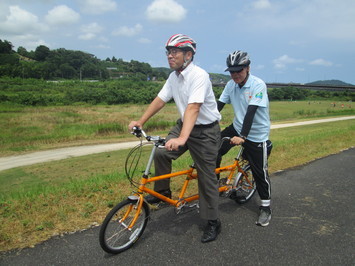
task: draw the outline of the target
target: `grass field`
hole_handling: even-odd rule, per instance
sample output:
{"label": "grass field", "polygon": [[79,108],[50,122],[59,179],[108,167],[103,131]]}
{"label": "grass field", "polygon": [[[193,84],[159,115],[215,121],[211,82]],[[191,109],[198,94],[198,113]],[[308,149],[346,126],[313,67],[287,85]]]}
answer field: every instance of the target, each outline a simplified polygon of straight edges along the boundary
{"label": "grass field", "polygon": [[[117,151],[91,155],[0,171],[0,251],[31,246],[53,236],[86,228],[100,223],[110,208],[120,201],[133,190],[124,174],[124,163],[128,150]],[[124,141],[133,139],[125,128],[129,121],[137,118],[146,106],[126,106],[53,107],[41,108],[29,108],[15,107],[6,112],[4,106],[0,114],[1,134],[1,155],[21,153],[36,150],[80,144]],[[270,140],[275,144],[269,161],[271,173],[299,165],[355,146],[355,120],[336,122],[271,130]],[[312,119],[322,117],[344,115],[354,115],[354,108],[345,103],[343,108],[339,102],[335,106],[330,102],[271,102],[271,116],[273,124],[298,120]],[[164,134],[176,117],[174,105],[169,105],[166,111],[160,115],[145,128],[151,134]],[[192,162],[188,154],[174,163],[174,170],[183,169]],[[232,121],[231,109],[226,108],[222,111],[223,119],[222,128]],[[235,154],[231,151],[223,159],[224,163],[230,162]],[[173,180],[172,188],[176,189],[180,183]],[[116,123],[122,125],[122,129],[111,127]]]}
{"label": "grass field", "polygon": [[[128,133],[127,127],[130,121],[138,118],[145,109],[146,105],[93,106],[69,106],[47,107],[26,107],[0,104],[0,156],[6,156],[21,153],[67,146],[124,141],[131,137]],[[279,123],[289,121],[319,118],[329,116],[350,115],[355,113],[355,107],[347,102],[340,102],[335,105],[330,101],[302,101],[298,102],[270,102],[270,114],[272,123]],[[168,104],[164,111],[152,118],[145,126],[146,131],[166,132],[177,119],[177,112],[174,104]],[[233,120],[232,108],[228,104],[222,112],[223,118],[221,126],[226,126]]]}

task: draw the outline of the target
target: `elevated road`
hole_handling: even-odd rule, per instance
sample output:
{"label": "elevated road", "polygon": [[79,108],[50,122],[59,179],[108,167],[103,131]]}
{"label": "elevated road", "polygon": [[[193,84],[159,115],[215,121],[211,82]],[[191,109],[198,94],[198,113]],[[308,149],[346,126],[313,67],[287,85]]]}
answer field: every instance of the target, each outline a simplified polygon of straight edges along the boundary
{"label": "elevated road", "polygon": [[[270,88],[278,88],[293,87],[303,89],[317,90],[334,91],[344,91],[355,92],[355,86],[350,86],[352,85],[347,86],[343,86],[337,85],[339,86],[327,85],[314,85],[295,83],[266,83],[267,87]],[[213,83],[214,88],[215,87],[223,87],[227,84],[225,83]]]}

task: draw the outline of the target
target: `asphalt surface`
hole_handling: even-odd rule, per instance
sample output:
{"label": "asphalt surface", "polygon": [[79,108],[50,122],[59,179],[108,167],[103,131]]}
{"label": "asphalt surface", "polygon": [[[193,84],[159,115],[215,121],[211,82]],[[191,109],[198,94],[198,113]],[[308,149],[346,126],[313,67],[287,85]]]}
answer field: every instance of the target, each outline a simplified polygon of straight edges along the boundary
{"label": "asphalt surface", "polygon": [[[134,141],[130,142],[96,145],[80,146],[64,148],[42,151],[21,155],[5,157],[0,157],[0,171],[9,169],[17,167],[57,160],[97,153],[113,151],[113,150],[126,149],[131,148],[137,145],[140,141]],[[355,116],[342,116],[344,117],[339,117],[322,119],[306,121],[290,123],[271,125],[271,129],[299,126],[312,124],[321,123],[344,120],[348,120],[355,119]]]}
{"label": "asphalt surface", "polygon": [[355,218],[354,195],[355,179],[355,147],[338,154],[319,159],[302,166],[273,174],[271,178],[273,193],[273,217],[268,227],[259,227],[254,224],[258,214],[258,197],[254,196],[252,200],[244,205],[239,205],[230,199],[220,198],[220,215],[223,230],[216,241],[204,244],[200,242],[204,223],[195,210],[184,214],[176,215],[172,207],[166,207],[152,212],[150,221],[141,239],[130,249],[118,255],[109,255],[100,248],[98,240],[99,227],[94,228],[61,237],[55,237],[34,247],[0,254],[0,265],[163,265],[355,265],[355,231],[354,224]]}

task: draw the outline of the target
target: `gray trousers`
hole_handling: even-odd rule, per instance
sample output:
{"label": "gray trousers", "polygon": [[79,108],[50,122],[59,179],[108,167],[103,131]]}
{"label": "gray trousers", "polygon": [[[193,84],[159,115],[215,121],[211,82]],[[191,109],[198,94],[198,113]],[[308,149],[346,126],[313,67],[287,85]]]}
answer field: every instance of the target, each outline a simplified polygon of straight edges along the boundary
{"label": "gray trousers", "polygon": [[[165,149],[157,149],[154,161],[155,167],[155,176],[171,173],[172,169],[172,160],[175,160],[188,150],[195,164],[198,175],[198,185],[200,212],[201,219],[214,220],[218,218],[218,202],[219,198],[218,185],[218,181],[215,173],[216,161],[220,144],[220,128],[218,122],[216,124],[210,127],[194,127],[185,145],[177,151],[168,151]],[[169,133],[166,139],[177,138],[180,134],[183,125],[179,119],[177,123]],[[170,179],[166,179],[155,182],[154,189],[156,191],[166,190],[170,188]]]}

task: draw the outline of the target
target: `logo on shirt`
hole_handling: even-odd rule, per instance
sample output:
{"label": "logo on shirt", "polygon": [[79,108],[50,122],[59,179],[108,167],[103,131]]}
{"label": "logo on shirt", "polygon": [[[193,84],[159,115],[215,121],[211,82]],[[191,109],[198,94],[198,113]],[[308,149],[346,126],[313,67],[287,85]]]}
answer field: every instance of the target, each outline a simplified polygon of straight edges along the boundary
{"label": "logo on shirt", "polygon": [[256,98],[262,99],[263,95],[263,94],[264,93],[260,92],[256,94],[255,97]]}

